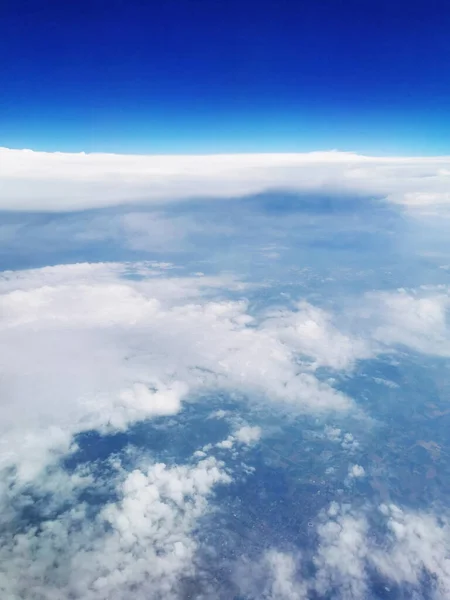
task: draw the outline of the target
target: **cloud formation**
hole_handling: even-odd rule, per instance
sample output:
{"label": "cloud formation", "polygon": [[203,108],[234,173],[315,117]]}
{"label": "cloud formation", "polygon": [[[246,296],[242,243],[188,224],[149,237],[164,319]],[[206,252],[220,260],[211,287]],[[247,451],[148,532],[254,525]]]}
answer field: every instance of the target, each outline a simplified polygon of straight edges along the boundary
{"label": "cloud formation", "polygon": [[[210,389],[226,389],[291,404],[301,410],[317,412],[350,408],[353,402],[349,398],[316,378],[309,368],[303,368],[296,359],[298,348],[281,340],[275,327],[250,316],[246,300],[233,301],[222,298],[223,290],[242,289],[244,284],[229,278],[165,276],[165,265],[111,263],[58,266],[36,270],[4,273],[0,281],[0,358],[2,365],[1,443],[3,447],[2,466],[15,465],[22,480],[33,479],[55,453],[69,451],[73,434],[94,429],[104,432],[125,430],[132,424],[151,417],[174,414],[179,411],[185,398]],[[249,443],[257,430],[243,429],[235,434],[235,442]],[[314,342],[311,346],[317,359],[324,352],[323,345]]]}
{"label": "cloud formation", "polygon": [[[408,597],[423,597],[422,585],[426,586],[429,597],[441,600],[447,598],[450,592],[450,565],[448,557],[450,550],[450,530],[447,516],[428,512],[404,510],[393,504],[379,506],[379,515],[385,528],[383,537],[375,527],[376,521],[370,521],[366,510],[353,510],[348,506],[343,506],[333,503],[318,528],[320,544],[319,551],[314,559],[317,569],[314,585],[321,594],[337,592],[339,597],[351,600],[363,600],[369,588],[371,575],[374,571],[386,581],[385,586],[399,586]],[[428,584],[424,580],[425,575],[429,575]]]}
{"label": "cloud formation", "polygon": [[[103,432],[126,430],[129,425],[148,418],[178,413],[186,396],[217,388],[285,402],[305,411],[344,410],[351,408],[352,400],[317,378],[314,370],[322,366],[349,371],[355,362],[400,344],[431,354],[449,355],[446,313],[448,294],[446,289],[371,294],[364,299],[357,322],[368,322],[360,328],[363,337],[339,330],[328,313],[303,301],[291,310],[270,311],[257,318],[250,313],[247,301],[224,299],[223,290],[245,291],[245,284],[230,277],[168,276],[171,265],[152,263],[99,263],[59,266],[27,271],[5,272],[0,278],[0,358],[2,365],[1,441],[3,466],[15,464],[20,478],[31,479],[51,459],[54,451],[68,452],[73,435],[93,428]],[[355,441],[342,436],[339,431],[338,440],[347,447]]]}
{"label": "cloud formation", "polygon": [[349,477],[352,478],[363,478],[365,475],[365,470],[363,466],[356,464],[354,464],[349,467]]}
{"label": "cloud formation", "polygon": [[237,568],[235,574],[235,580],[238,587],[248,600],[308,600],[308,581],[302,581],[301,572],[301,555],[282,551],[270,549],[264,553],[259,561],[244,560]]}
{"label": "cloud formation", "polygon": [[[379,418],[365,393],[368,385],[376,386],[380,403],[386,387],[398,385],[384,378],[385,359],[370,361],[382,354],[396,354],[397,361],[408,351],[450,358],[449,289],[443,282],[448,270],[438,253],[419,274],[399,279],[399,256],[427,252],[428,237],[439,231],[433,251],[440,251],[447,231],[431,226],[415,246],[421,220],[409,219],[394,203],[421,213],[447,214],[449,158],[369,158],[347,153],[189,157],[153,157],[50,154],[0,149],[0,208],[35,213],[5,213],[0,229],[0,258],[14,270],[0,272],[0,593],[5,598],[119,600],[130,596],[158,600],[183,597],[228,598],[221,576],[237,560],[235,584],[248,599],[299,600],[336,597],[342,600],[364,600],[375,579],[417,598],[427,577],[436,600],[450,596],[448,517],[387,504],[377,507],[352,505],[370,483],[364,467],[371,456],[362,413]],[[308,477],[298,528],[309,537],[296,542],[289,514],[290,542],[277,527],[277,487],[295,488],[298,458]],[[215,505],[214,490],[226,485],[218,495],[218,535],[238,542],[229,552],[224,543],[210,548],[201,528]],[[251,526],[251,542],[241,542],[225,526],[242,516]],[[259,477],[249,496],[269,519],[245,510],[245,477]],[[221,562],[217,579],[202,561],[209,552]],[[20,266],[77,260],[81,263],[20,270]],[[265,458],[271,469],[286,469],[279,482],[266,469]],[[436,470],[429,469],[428,489],[437,484]],[[340,502],[321,510],[333,491]],[[431,285],[420,286],[422,273],[430,274]],[[257,193],[285,188],[301,193]],[[280,439],[280,423],[286,424],[287,440]]]}
{"label": "cloud formation", "polygon": [[367,341],[354,336],[347,335],[341,332],[332,321],[332,316],[325,311],[304,301],[297,303],[293,310],[280,310],[270,313],[265,324],[282,342],[294,348],[306,361],[310,360],[312,368],[323,366],[339,370],[349,370],[357,360],[370,357],[373,352]]}
{"label": "cloud formation", "polygon": [[0,210],[35,210],[60,211],[96,208],[143,200],[156,203],[196,197],[212,197],[227,198],[255,194],[272,189],[289,189],[299,191],[328,191],[376,196],[414,208],[428,211],[449,205],[450,157],[368,157],[346,152],[315,152],[304,154],[262,154],[195,156],[135,156],[131,155],[50,153],[0,148]]}
{"label": "cloud formation", "polygon": [[368,507],[356,509],[347,504],[334,503],[320,515],[316,524],[317,546],[306,548],[303,557],[298,551],[280,550],[272,548],[264,552],[259,560],[247,560],[237,567],[235,579],[240,590],[250,598],[263,598],[269,600],[332,598],[343,600],[364,600],[370,597],[374,575],[392,597],[425,598],[444,600],[450,595],[450,532],[448,516],[429,512],[404,510],[393,504],[380,506],[374,511]]}
{"label": "cloud formation", "polygon": [[368,317],[373,326],[372,336],[375,340],[387,346],[396,345],[402,345],[407,346],[419,352],[444,356],[450,356],[450,339],[449,318],[450,299],[449,288],[443,284],[439,286],[424,286],[420,288],[408,290],[402,289],[391,292],[371,293],[366,296],[365,316]]}
{"label": "cloud formation", "polygon": [[230,483],[231,479],[220,462],[210,457],[196,463],[169,467],[162,463],[155,463],[127,474],[119,469],[117,487],[118,501],[105,503],[93,518],[88,504],[79,502],[54,519],[48,519],[19,533],[14,532],[3,534],[0,544],[0,592],[4,598],[26,597],[32,600],[47,600],[65,598],[89,600],[120,600],[131,595],[137,599],[182,598],[183,579],[196,577],[196,557],[197,545],[193,531],[198,520],[209,511],[208,498],[216,485]]}

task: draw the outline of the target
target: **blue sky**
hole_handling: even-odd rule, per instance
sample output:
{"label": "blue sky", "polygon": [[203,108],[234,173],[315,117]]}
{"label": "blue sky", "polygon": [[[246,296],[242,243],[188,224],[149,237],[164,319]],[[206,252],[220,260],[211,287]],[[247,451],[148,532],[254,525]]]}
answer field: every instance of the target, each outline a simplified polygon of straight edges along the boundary
{"label": "blue sky", "polygon": [[102,0],[71,2],[9,0],[0,9],[0,53],[6,59],[1,67],[0,146],[41,150],[182,153],[258,151],[299,151],[334,148],[381,154],[448,154],[449,122],[450,77],[446,76],[450,62],[450,5],[442,0],[412,2],[379,0],[265,1],[237,0],[218,1],[172,0],[157,2]]}

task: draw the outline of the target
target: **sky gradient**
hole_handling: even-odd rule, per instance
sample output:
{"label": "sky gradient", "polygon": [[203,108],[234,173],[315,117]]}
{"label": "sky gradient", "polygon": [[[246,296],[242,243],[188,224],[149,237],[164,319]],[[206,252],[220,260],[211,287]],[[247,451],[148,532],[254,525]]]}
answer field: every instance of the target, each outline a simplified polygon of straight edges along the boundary
{"label": "sky gradient", "polygon": [[450,600],[450,223],[449,2],[301,0],[252,3],[244,0],[40,1],[0,0],[0,345],[0,600]]}
{"label": "sky gradient", "polygon": [[41,150],[158,153],[270,152],[339,149],[374,154],[449,154],[450,44],[450,6],[445,1],[328,0],[228,1],[168,0],[158,2],[103,0],[73,2],[6,0],[0,10],[0,52],[5,59],[1,68],[2,93],[0,99],[0,146]]}

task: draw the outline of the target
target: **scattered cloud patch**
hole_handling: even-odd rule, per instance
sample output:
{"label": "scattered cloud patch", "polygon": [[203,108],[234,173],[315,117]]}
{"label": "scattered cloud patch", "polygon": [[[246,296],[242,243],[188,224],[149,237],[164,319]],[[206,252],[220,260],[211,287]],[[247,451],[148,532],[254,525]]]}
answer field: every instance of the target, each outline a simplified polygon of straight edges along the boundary
{"label": "scattered cloud patch", "polygon": [[258,561],[245,560],[237,569],[236,580],[241,591],[250,598],[264,598],[275,600],[293,598],[306,599],[331,597],[342,600],[363,600],[371,596],[371,587],[374,574],[385,588],[412,598],[430,598],[434,600],[445,600],[450,594],[450,569],[449,565],[450,531],[447,515],[438,515],[432,512],[419,512],[404,510],[394,505],[381,505],[377,512],[382,519],[382,523],[367,509],[353,509],[350,505],[333,502],[320,516],[317,525],[318,542],[315,549],[307,548],[303,556],[297,551],[267,550]]}
{"label": "scattered cloud patch", "polygon": [[237,442],[241,444],[248,445],[255,443],[260,440],[261,434],[261,428],[257,426],[242,426],[239,430],[235,432],[234,436]]}
{"label": "scattered cloud patch", "polygon": [[379,292],[366,295],[363,306],[358,315],[367,320],[370,328],[370,334],[375,342],[380,345],[378,351],[382,351],[393,346],[403,345],[419,352],[441,356],[450,356],[450,336],[449,319],[450,297],[448,286],[426,286],[412,290],[401,289],[390,292]]}
{"label": "scattered cloud patch", "polygon": [[306,582],[302,582],[300,570],[301,555],[272,549],[268,549],[258,561],[243,560],[242,564],[237,567],[235,574],[235,580],[240,591],[250,600],[308,600],[308,588]]}
{"label": "scattered cloud patch", "polygon": [[242,426],[236,431],[230,435],[224,440],[216,444],[216,448],[230,449],[237,445],[249,446],[254,444],[259,441],[262,433],[261,428],[257,426]]}
{"label": "scattered cloud patch", "polygon": [[334,427],[330,426],[326,426],[325,428],[325,432],[324,432],[327,438],[331,441],[341,441],[342,437],[342,433],[341,429]]}
{"label": "scattered cloud patch", "polygon": [[24,532],[3,536],[0,548],[0,589],[4,597],[13,598],[25,596],[31,600],[66,598],[93,600],[119,600],[131,594],[135,598],[180,598],[183,594],[183,580],[196,575],[196,558],[197,544],[194,533],[197,521],[209,511],[208,498],[216,486],[229,484],[232,480],[221,462],[210,457],[193,464],[170,466],[159,462],[121,475],[117,483],[117,501],[108,503],[92,518],[86,503],[79,503],[64,512],[56,519],[46,519],[37,526],[30,525]]}
{"label": "scattered cloud patch", "polygon": [[2,365],[3,401],[1,408],[1,439],[6,451],[2,455],[3,465],[16,465],[20,478],[31,478],[59,453],[68,451],[73,435],[93,428],[103,432],[123,430],[138,420],[177,413],[187,395],[218,388],[289,403],[305,411],[345,410],[351,407],[351,400],[299,366],[295,358],[295,349],[280,341],[276,331],[264,323],[255,324],[246,300],[233,301],[222,299],[221,291],[242,285],[229,277],[188,277],[164,276],[165,266],[104,263],[49,267],[36,270],[4,273],[0,279],[0,360]]}
{"label": "scattered cloud patch", "polygon": [[353,479],[362,478],[366,475],[365,470],[362,466],[357,464],[354,464],[349,467],[349,477]]}
{"label": "scattered cloud patch", "polygon": [[326,426],[324,430],[324,434],[326,438],[332,442],[339,443],[343,449],[348,451],[352,451],[356,450],[359,446],[359,442],[355,439],[352,433],[348,432],[344,432],[339,428],[331,426]]}
{"label": "scattered cloud patch", "polygon": [[450,571],[448,560],[450,545],[450,531],[447,517],[429,512],[419,512],[403,510],[394,505],[381,505],[380,513],[385,519],[386,532],[382,537],[374,535],[374,524],[370,522],[365,511],[352,511],[349,506],[343,506],[333,503],[318,529],[320,541],[319,551],[315,558],[317,568],[316,585],[320,593],[338,593],[339,597],[359,600],[365,597],[370,583],[371,572],[375,571],[385,579],[387,586],[398,586],[411,597],[423,597],[424,575],[428,574],[427,593],[436,600],[443,600],[448,597],[450,590]]}
{"label": "scattered cloud patch", "polygon": [[294,310],[281,310],[270,315],[264,324],[266,328],[272,331],[284,343],[293,348],[301,355],[310,360],[313,368],[323,366],[339,370],[350,369],[358,359],[368,358],[372,353],[370,346],[363,340],[343,333],[333,324],[331,314],[304,301],[298,303]]}

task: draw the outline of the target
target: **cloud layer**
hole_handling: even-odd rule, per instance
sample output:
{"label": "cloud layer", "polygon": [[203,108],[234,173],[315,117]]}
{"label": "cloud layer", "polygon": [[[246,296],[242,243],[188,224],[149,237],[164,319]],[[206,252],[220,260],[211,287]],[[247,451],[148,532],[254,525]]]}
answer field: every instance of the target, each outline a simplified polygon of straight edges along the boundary
{"label": "cloud layer", "polygon": [[124,431],[132,424],[148,418],[178,413],[185,399],[215,388],[285,403],[301,411],[314,412],[350,410],[354,401],[316,377],[316,369],[323,367],[349,372],[357,362],[394,349],[400,344],[430,354],[449,356],[447,315],[448,293],[446,287],[364,295],[355,314],[355,332],[338,330],[333,315],[304,301],[282,309],[253,316],[246,299],[232,300],[225,297],[232,289],[243,295],[246,285],[229,277],[169,276],[168,265],[144,263],[68,265],[20,272],[5,272],[0,279],[0,357],[2,368],[1,430],[2,466],[15,465],[21,478],[33,478],[52,456],[53,451],[68,452],[73,435],[92,429],[103,431]]}
{"label": "cloud layer", "polygon": [[[0,261],[12,270],[0,272],[0,593],[9,598],[110,600],[230,597],[230,588],[249,599],[300,600],[335,597],[344,600],[366,600],[375,582],[408,598],[421,597],[424,580],[429,582],[429,596],[442,600],[450,595],[448,556],[450,552],[448,513],[391,504],[370,496],[375,474],[391,467],[386,453],[371,460],[369,426],[388,432],[397,415],[381,423],[392,407],[381,405],[399,399],[409,366],[396,378],[396,367],[411,350],[438,369],[450,355],[449,290],[445,260],[446,223],[436,228],[404,213],[447,215],[450,158],[373,158],[338,152],[289,155],[169,157],[51,154],[0,149]],[[440,468],[422,461],[428,494],[439,485]],[[226,545],[240,529],[250,531],[251,541]],[[412,449],[437,448],[440,440],[418,444],[413,439]],[[428,410],[445,418],[447,407],[435,404]],[[284,510],[289,536],[276,517]],[[398,405],[399,428],[409,425]],[[214,510],[214,531],[203,528]],[[415,424],[425,417],[414,405]],[[280,188],[296,192],[262,194]],[[61,264],[31,270],[29,265]],[[434,439],[431,426],[425,439]]]}
{"label": "cloud layer", "polygon": [[305,600],[313,598],[336,598],[342,600],[363,600],[374,597],[372,585],[375,578],[387,597],[443,600],[449,597],[450,589],[450,532],[448,515],[438,515],[433,512],[403,510],[394,504],[356,509],[349,504],[343,505],[334,502],[318,518],[316,523],[317,545],[314,549],[308,548],[305,554],[272,548],[264,552],[258,561],[248,561],[237,567],[235,578],[240,589],[251,599],[262,598],[269,600]]}
{"label": "cloud layer", "polygon": [[352,193],[379,197],[414,208],[425,209],[432,212],[436,207],[449,206],[450,157],[411,158],[370,157],[344,152],[315,152],[307,154],[263,154],[203,156],[135,156],[131,155],[47,153],[0,148],[0,210],[30,210],[63,211],[96,208],[142,200],[156,203],[198,197],[228,198],[254,194],[273,189],[289,189],[299,191],[326,191],[334,193]]}
{"label": "cloud layer", "polygon": [[0,591],[5,598],[27,597],[31,600],[48,600],[66,598],[93,600],[119,600],[131,596],[141,599],[179,598],[183,595],[181,586],[184,579],[196,576],[195,560],[197,547],[193,534],[197,521],[208,511],[208,498],[217,484],[228,484],[231,480],[220,462],[211,457],[196,463],[169,467],[162,463],[152,464],[144,469],[135,469],[129,474],[119,471],[117,475],[117,501],[106,503],[95,516],[91,516],[88,504],[80,502],[54,519],[48,519],[19,533],[4,531],[0,544]]}
{"label": "cloud layer", "polygon": [[[249,314],[246,300],[224,300],[223,292],[242,288],[244,284],[229,278],[195,276],[188,278],[166,276],[163,268],[141,264],[114,264],[70,265],[27,271],[5,273],[0,281],[0,359],[2,363],[3,387],[1,414],[3,465],[15,464],[20,478],[33,478],[51,457],[53,451],[68,452],[73,434],[94,429],[104,432],[126,430],[129,425],[144,419],[178,412],[187,396],[213,389],[223,389],[284,402],[306,411],[343,410],[351,408],[352,400],[316,378],[311,363],[300,364],[296,358],[299,353],[308,354],[316,364],[330,364],[327,342],[320,328],[329,327],[322,312],[314,327],[297,332],[298,342],[285,338],[285,314],[278,328],[274,320],[257,320]],[[351,352],[347,358],[341,357],[337,366],[349,366],[356,356]],[[301,313],[294,318],[310,322],[312,317]],[[252,435],[252,431],[241,431],[236,437]]]}

